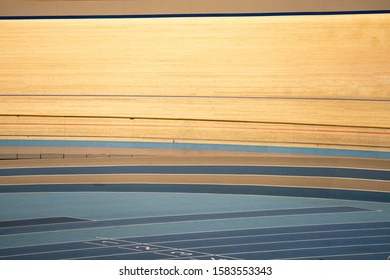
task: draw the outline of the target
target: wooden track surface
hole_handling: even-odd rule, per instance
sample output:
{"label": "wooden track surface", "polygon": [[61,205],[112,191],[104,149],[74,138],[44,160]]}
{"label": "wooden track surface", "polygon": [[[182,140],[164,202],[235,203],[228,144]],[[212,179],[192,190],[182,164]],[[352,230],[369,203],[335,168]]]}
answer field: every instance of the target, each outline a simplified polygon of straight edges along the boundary
{"label": "wooden track surface", "polygon": [[[78,139],[168,141],[210,142],[215,143],[238,143],[332,147],[390,151],[390,14],[360,15],[276,17],[188,18],[144,19],[0,21],[0,134],[3,139],[33,136],[48,139],[63,137]],[[90,95],[82,97],[72,95]]]}
{"label": "wooden track surface", "polygon": [[1,93],[14,94],[38,93],[43,94],[125,94],[172,95],[202,95],[326,97],[389,99],[389,63],[390,15],[374,15],[310,16],[265,17],[132,19],[5,21],[0,22],[2,63],[0,81]]}

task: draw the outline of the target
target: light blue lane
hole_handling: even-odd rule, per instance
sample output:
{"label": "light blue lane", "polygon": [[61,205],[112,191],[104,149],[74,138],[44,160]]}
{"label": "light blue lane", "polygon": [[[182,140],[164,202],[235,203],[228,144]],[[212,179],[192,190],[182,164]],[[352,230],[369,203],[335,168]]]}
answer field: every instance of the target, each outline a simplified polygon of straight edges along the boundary
{"label": "light blue lane", "polygon": [[0,146],[11,146],[15,147],[20,146],[32,146],[63,147],[94,147],[130,148],[163,149],[196,150],[207,150],[230,151],[255,152],[267,153],[308,154],[334,156],[360,157],[365,158],[390,158],[390,152],[385,152],[362,150],[334,149],[320,148],[287,147],[279,146],[260,146],[224,144],[208,144],[186,143],[147,142],[135,142],[113,141],[91,141],[69,140],[0,140]]}
{"label": "light blue lane", "polygon": [[95,221],[85,221],[57,223],[37,225],[19,226],[0,228],[0,235],[8,235],[26,233],[30,233],[68,230],[92,228],[110,227],[147,224],[168,223],[208,220],[217,220],[238,219],[258,217],[284,216],[293,215],[303,215],[322,214],[339,213],[358,212],[373,211],[368,209],[344,206],[337,207],[323,207],[301,208],[269,210],[247,211],[216,213],[194,214],[167,216],[143,217],[120,219],[114,219]]}

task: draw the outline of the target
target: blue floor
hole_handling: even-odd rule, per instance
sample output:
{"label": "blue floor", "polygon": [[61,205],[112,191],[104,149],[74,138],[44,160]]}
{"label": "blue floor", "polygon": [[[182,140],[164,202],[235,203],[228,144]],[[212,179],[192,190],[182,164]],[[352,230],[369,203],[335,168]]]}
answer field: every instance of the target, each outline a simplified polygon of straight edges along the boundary
{"label": "blue floor", "polygon": [[[179,193],[107,192],[109,193],[93,192],[25,193],[0,193],[0,220],[6,222],[0,229],[0,259],[187,259],[386,259],[390,254],[390,203],[333,199],[287,197],[281,196]],[[28,219],[42,219],[41,224],[29,225]]]}

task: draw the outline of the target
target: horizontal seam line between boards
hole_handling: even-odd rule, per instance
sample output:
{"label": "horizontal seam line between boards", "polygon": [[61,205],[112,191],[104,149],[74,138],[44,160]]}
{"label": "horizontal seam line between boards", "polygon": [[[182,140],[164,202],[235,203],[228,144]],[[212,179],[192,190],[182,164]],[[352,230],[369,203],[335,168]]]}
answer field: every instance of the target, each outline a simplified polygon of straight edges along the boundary
{"label": "horizontal seam line between boards", "polygon": [[353,98],[327,98],[305,97],[289,97],[267,96],[233,96],[235,95],[228,96],[216,95],[212,96],[200,95],[139,95],[117,94],[107,95],[109,94],[0,94],[0,96],[9,97],[68,97],[91,98],[89,97],[114,98],[168,98],[209,99],[264,99],[287,100],[307,100],[330,101],[346,101],[369,102],[390,102],[390,99],[375,99]]}
{"label": "horizontal seam line between boards", "polygon": [[192,13],[176,14],[154,14],[132,15],[131,14],[125,15],[55,15],[44,15],[36,16],[38,15],[22,16],[0,16],[0,20],[17,20],[40,19],[93,19],[106,18],[110,19],[133,18],[181,18],[204,17],[259,17],[282,16],[304,16],[311,15],[315,16],[328,15],[338,15],[371,14],[385,14],[390,13],[390,10],[344,10],[342,11],[317,11],[305,12],[301,11],[289,12],[274,12],[252,13],[214,13],[196,14]]}
{"label": "horizontal seam line between boards", "polygon": [[308,126],[331,127],[353,128],[376,129],[383,129],[388,130],[390,127],[359,126],[351,125],[327,124],[318,124],[286,122],[263,121],[245,120],[235,120],[213,119],[173,118],[163,117],[148,117],[126,116],[104,116],[72,115],[68,115],[46,114],[7,114],[1,113],[0,116],[17,117],[33,117],[50,118],[54,117],[73,118],[79,118],[88,119],[86,118],[95,119],[127,119],[150,120],[161,120],[184,121],[211,122],[239,123],[263,124],[292,125]]}

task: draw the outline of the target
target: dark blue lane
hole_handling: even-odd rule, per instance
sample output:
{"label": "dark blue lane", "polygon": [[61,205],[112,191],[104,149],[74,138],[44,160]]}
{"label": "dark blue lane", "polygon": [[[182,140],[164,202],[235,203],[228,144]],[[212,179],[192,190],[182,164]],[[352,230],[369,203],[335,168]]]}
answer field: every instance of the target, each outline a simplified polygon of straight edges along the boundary
{"label": "dark blue lane", "polygon": [[[382,244],[378,245],[359,245],[348,247],[324,248],[313,248],[301,249],[303,248],[281,251],[259,252],[245,252],[237,254],[230,254],[229,256],[250,260],[275,259],[298,258],[304,258],[321,259],[320,255],[321,256],[334,255],[361,255],[371,253],[375,253],[382,254],[390,251],[390,245],[385,245]],[[363,255],[361,259],[366,259]]]}
{"label": "dark blue lane", "polygon": [[171,216],[136,218],[121,219],[97,221],[90,221],[74,223],[53,224],[45,225],[24,226],[11,228],[0,228],[0,235],[8,235],[26,233],[30,233],[54,231],[65,230],[81,229],[120,226],[161,223],[180,222],[207,220],[229,219],[261,217],[277,216],[300,215],[306,215],[330,213],[364,212],[373,210],[354,207],[344,206],[336,207],[301,208],[293,209],[286,209],[266,210],[254,211],[232,212],[205,214],[195,214]]}
{"label": "dark blue lane", "polygon": [[0,259],[13,260],[48,260],[61,259],[78,258],[82,258],[92,256],[96,256],[114,254],[119,254],[133,252],[137,252],[136,250],[132,250],[128,248],[116,247],[98,247],[96,248],[87,249],[79,250],[66,251],[54,252],[49,252],[45,253],[43,252],[35,254],[25,255],[12,256],[8,257],[3,257]]}
{"label": "dark blue lane", "polygon": [[229,174],[252,175],[269,175],[292,176],[305,176],[328,177],[353,178],[361,179],[382,180],[390,180],[390,171],[386,170],[375,170],[347,168],[313,167],[277,166],[232,166],[204,165],[198,166],[111,166],[83,167],[56,167],[34,168],[9,168],[0,169],[0,176],[42,175],[55,175],[78,174]]}
{"label": "dark blue lane", "polygon": [[256,186],[240,185],[190,184],[41,184],[37,185],[33,184],[31,185],[6,185],[0,186],[0,193],[14,193],[53,192],[132,192],[183,193],[201,193],[224,194],[259,195],[286,196],[293,197],[310,197],[353,200],[383,202],[390,203],[390,192],[349,190],[325,188],[298,187],[288,186],[283,187],[277,186],[268,186],[260,185]]}
{"label": "dark blue lane", "polygon": [[27,226],[34,225],[56,224],[61,223],[67,223],[84,221],[88,221],[87,219],[83,219],[67,217],[50,217],[48,218],[27,219],[25,220],[18,220],[0,221],[0,228],[9,227]]}

